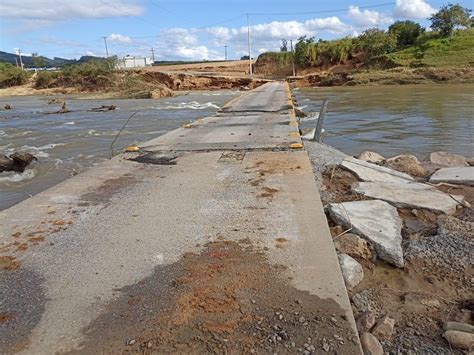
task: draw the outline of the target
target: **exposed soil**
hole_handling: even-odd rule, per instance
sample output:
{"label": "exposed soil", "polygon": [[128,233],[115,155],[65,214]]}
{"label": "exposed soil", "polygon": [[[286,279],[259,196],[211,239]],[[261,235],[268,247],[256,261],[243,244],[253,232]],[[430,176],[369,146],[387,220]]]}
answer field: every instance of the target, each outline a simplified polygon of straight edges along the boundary
{"label": "exposed soil", "polygon": [[363,200],[366,198],[356,195],[351,190],[351,185],[358,181],[356,176],[350,172],[340,167],[334,166],[333,168],[323,172],[323,182],[324,190],[320,192],[322,201],[324,205],[331,203],[336,203],[359,200]]}
{"label": "exposed soil", "polygon": [[[122,289],[122,297],[108,307],[111,311],[98,318],[86,332],[87,338],[80,353],[243,353],[321,352],[326,351],[349,354],[356,353],[357,345],[343,312],[334,301],[322,299],[291,287],[284,277],[284,267],[269,264],[262,252],[254,249],[249,240],[241,240],[240,243],[221,241],[209,243],[200,254],[187,253],[175,264],[157,269],[154,275],[136,285]],[[283,239],[277,243],[286,243]]]}

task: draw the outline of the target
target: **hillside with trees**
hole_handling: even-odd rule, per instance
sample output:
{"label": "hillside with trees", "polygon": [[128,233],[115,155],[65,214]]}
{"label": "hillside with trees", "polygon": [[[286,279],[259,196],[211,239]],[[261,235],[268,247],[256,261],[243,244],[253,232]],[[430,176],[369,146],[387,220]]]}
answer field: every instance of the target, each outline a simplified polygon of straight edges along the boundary
{"label": "hillside with trees", "polygon": [[[292,75],[292,65],[294,60],[297,76],[312,75],[310,84],[333,85],[342,83],[361,84],[382,80],[384,71],[388,79],[393,79],[393,83],[415,82],[427,80],[442,81],[474,81],[473,67],[474,61],[474,37],[473,20],[470,10],[457,5],[450,4],[443,7],[430,18],[431,24],[430,30],[424,28],[418,23],[408,20],[395,22],[386,30],[371,27],[356,37],[346,37],[329,41],[321,39],[317,41],[312,37],[300,37],[295,46],[294,53],[284,51],[261,54],[255,65],[257,74],[273,75],[275,77],[284,77]],[[414,74],[410,80],[410,73]]]}

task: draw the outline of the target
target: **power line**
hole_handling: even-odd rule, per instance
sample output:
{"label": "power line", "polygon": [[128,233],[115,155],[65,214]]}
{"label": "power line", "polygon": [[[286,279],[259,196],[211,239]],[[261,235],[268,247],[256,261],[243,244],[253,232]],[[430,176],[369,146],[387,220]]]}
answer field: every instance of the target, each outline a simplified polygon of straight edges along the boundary
{"label": "power line", "polygon": [[100,2],[128,16],[134,17],[141,20],[143,22],[155,27],[160,28],[153,23],[154,22],[149,21],[143,17],[142,16],[138,16],[125,11],[103,0],[100,0]]}
{"label": "power line", "polygon": [[[250,13],[250,15],[255,16],[276,16],[297,15],[320,14],[324,13],[343,12],[349,11],[352,8],[348,7],[350,8],[345,8],[329,10],[308,11],[304,12],[292,12],[270,13]],[[385,3],[382,3],[378,4],[361,6],[356,6],[360,9],[364,9],[382,7],[397,4],[394,2],[389,2]]]}
{"label": "power line", "polygon": [[216,26],[222,24],[232,22],[238,19],[242,18],[246,16],[246,14],[239,14],[241,15],[224,20],[214,23],[199,27],[195,28],[198,29],[204,29],[210,27]]}

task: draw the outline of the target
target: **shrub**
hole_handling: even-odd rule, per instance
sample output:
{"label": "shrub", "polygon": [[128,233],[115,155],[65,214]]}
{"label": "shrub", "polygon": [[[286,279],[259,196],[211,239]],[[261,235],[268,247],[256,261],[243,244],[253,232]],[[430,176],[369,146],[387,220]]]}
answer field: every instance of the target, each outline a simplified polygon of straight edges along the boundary
{"label": "shrub", "polygon": [[34,86],[36,89],[40,89],[56,87],[61,86],[61,82],[58,80],[61,76],[59,72],[41,71],[39,73],[38,71],[35,81]]}
{"label": "shrub", "polygon": [[398,21],[394,23],[388,28],[388,32],[397,35],[397,44],[399,48],[415,44],[418,38],[425,30],[421,25],[412,21],[407,20],[405,21]]}
{"label": "shrub", "polygon": [[361,50],[365,52],[369,58],[385,54],[394,51],[397,47],[397,38],[396,34],[377,29],[378,28],[371,28],[363,32],[357,39],[357,47]]}
{"label": "shrub", "polygon": [[93,90],[111,87],[114,81],[115,68],[115,64],[114,60],[97,60],[81,64],[78,64],[67,66],[60,72],[40,72],[37,77],[35,84],[35,88],[43,88],[63,86],[68,87],[78,87],[82,89]]}
{"label": "shrub", "polygon": [[11,86],[23,85],[27,83],[29,76],[28,72],[27,72],[8,63],[0,62],[0,88],[13,87]]}

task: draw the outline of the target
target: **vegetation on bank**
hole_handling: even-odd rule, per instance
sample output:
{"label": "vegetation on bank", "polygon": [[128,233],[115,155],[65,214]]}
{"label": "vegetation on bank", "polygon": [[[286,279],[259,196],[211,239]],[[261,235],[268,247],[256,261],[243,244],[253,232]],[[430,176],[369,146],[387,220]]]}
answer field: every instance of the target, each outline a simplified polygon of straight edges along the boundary
{"label": "vegetation on bank", "polygon": [[34,87],[38,89],[58,87],[79,87],[88,90],[94,91],[110,87],[114,84],[115,75],[115,66],[116,64],[114,59],[106,59],[102,60],[96,60],[85,63],[66,66],[60,71],[44,71],[38,72],[35,82]]}
{"label": "vegetation on bank", "polygon": [[[313,38],[301,37],[296,44],[294,54],[286,52],[286,47],[282,46],[282,53],[266,53],[262,55],[265,61],[257,60],[260,66],[271,59],[279,66],[283,63],[290,63],[294,60],[300,71],[308,72],[312,68],[323,71],[332,68],[337,68],[344,64],[346,72],[352,75],[355,68],[363,72],[369,71],[388,70],[396,68],[468,68],[472,67],[474,60],[474,31],[472,27],[474,22],[470,10],[457,5],[450,4],[443,7],[430,18],[432,31],[428,31],[419,24],[410,20],[394,22],[386,31],[376,28],[369,28],[357,37],[349,37],[328,41],[321,39],[317,41]],[[393,74],[401,71],[392,70]],[[430,75],[432,71],[424,71]],[[402,71],[406,75],[410,71]]]}
{"label": "vegetation on bank", "polygon": [[29,78],[29,74],[25,71],[17,67],[5,62],[0,62],[0,88],[5,88],[19,85],[23,85],[27,83]]}

